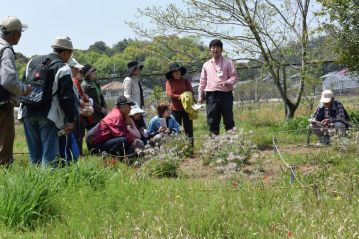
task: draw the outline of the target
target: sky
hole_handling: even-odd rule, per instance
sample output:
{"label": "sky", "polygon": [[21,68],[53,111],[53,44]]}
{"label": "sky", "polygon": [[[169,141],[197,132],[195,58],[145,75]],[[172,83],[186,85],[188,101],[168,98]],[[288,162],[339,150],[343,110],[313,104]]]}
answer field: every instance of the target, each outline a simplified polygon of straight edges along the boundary
{"label": "sky", "polygon": [[[31,1],[27,0],[0,0],[0,18],[7,16],[16,16],[24,23],[26,23],[29,27],[23,34],[21,39],[18,45],[14,46],[15,52],[20,52],[28,57],[35,55],[50,53],[52,50],[50,46],[56,37],[62,35],[69,36],[73,42],[74,48],[85,50],[92,44],[97,41],[103,41],[110,46],[126,38],[135,38],[136,36],[132,30],[124,21],[136,21],[138,14],[137,9],[155,5],[158,6],[165,6],[171,3],[175,3],[178,7],[182,5],[182,0],[132,0],[128,1],[114,0],[35,0]],[[140,22],[149,24],[143,17]]]}

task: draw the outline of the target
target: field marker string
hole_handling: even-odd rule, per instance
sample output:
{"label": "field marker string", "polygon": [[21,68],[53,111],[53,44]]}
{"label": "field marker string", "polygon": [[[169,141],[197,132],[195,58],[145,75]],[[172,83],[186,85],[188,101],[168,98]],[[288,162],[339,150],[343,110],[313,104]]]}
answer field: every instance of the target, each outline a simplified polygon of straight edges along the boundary
{"label": "field marker string", "polygon": [[292,166],[287,163],[279,150],[276,141],[277,143],[277,139],[274,136],[273,138],[273,144],[275,151],[279,155],[280,159],[281,159],[288,169],[290,169],[291,173],[291,182],[295,181],[294,180],[298,182],[301,186],[304,186],[298,179],[295,175],[294,168],[294,166]]}

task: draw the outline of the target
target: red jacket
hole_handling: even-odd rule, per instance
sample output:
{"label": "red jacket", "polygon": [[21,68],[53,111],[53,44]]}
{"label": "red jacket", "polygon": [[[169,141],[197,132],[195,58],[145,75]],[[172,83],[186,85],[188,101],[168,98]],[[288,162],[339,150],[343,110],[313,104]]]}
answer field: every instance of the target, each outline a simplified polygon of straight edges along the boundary
{"label": "red jacket", "polygon": [[178,80],[172,79],[166,81],[166,92],[167,96],[171,98],[171,109],[177,111],[184,111],[182,104],[179,98],[182,93],[186,91],[191,91],[194,96],[194,94],[193,89],[190,81],[182,78]]}
{"label": "red jacket", "polygon": [[126,137],[128,141],[128,143],[132,143],[134,139],[133,138],[128,131],[125,118],[120,109],[116,107],[104,118],[100,121],[99,125],[93,138],[93,144],[95,145],[103,143],[110,139],[116,138],[119,137]]}

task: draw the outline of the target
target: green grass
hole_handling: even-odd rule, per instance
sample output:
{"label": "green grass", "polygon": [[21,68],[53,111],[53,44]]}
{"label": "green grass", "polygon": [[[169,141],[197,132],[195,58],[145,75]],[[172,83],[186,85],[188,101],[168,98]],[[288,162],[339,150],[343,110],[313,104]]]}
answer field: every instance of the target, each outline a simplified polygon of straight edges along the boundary
{"label": "green grass", "polygon": [[[0,169],[0,238],[359,238],[358,230],[359,218],[359,168],[358,145],[353,144],[347,152],[334,147],[311,150],[285,149],[289,145],[305,144],[306,134],[293,131],[281,132],[301,127],[302,118],[287,122],[282,119],[282,104],[267,104],[235,107],[235,119],[237,127],[252,131],[249,136],[256,144],[271,145],[273,134],[277,137],[283,156],[290,164],[297,165],[296,173],[300,181],[305,187],[290,183],[290,174],[278,157],[270,152],[257,164],[263,164],[265,160],[283,167],[272,181],[268,183],[263,178],[249,179],[240,173],[226,178],[215,177],[199,179],[180,176],[176,178],[157,178],[166,175],[167,167],[173,172],[172,165],[148,165],[152,172],[159,171],[163,174],[152,177],[138,169],[130,168],[121,163],[107,168],[101,160],[95,157],[84,157],[78,163],[65,168],[53,170],[28,166],[26,155],[16,155],[16,162],[10,169]],[[195,136],[199,136],[195,141],[195,151],[199,149],[207,132],[205,116],[201,114],[199,119],[195,121]],[[22,128],[18,126],[14,152],[27,152]],[[300,171],[302,165],[314,168],[313,172],[308,174]],[[300,108],[297,115],[304,117],[305,109]]]}

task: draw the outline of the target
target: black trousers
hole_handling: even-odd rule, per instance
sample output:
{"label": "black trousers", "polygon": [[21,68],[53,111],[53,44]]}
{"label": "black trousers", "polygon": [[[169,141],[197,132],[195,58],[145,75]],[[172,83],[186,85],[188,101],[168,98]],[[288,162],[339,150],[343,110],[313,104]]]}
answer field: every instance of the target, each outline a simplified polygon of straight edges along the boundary
{"label": "black trousers", "polygon": [[221,116],[223,117],[223,121],[226,130],[232,129],[235,125],[233,118],[233,96],[232,92],[227,92],[215,91],[213,92],[206,92],[206,97],[207,119],[207,123],[209,127],[210,132],[214,134],[218,135],[220,130],[220,126]]}
{"label": "black trousers", "polygon": [[178,123],[184,127],[184,130],[191,143],[193,147],[193,122],[194,121],[190,120],[188,113],[187,113],[184,111],[178,111],[172,110],[172,114]]}

